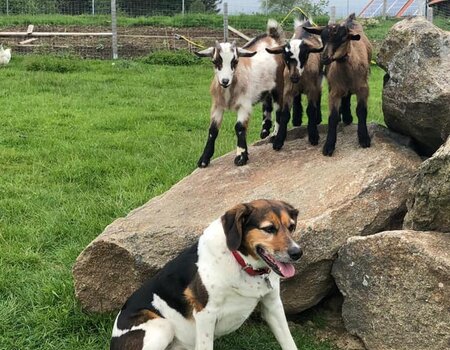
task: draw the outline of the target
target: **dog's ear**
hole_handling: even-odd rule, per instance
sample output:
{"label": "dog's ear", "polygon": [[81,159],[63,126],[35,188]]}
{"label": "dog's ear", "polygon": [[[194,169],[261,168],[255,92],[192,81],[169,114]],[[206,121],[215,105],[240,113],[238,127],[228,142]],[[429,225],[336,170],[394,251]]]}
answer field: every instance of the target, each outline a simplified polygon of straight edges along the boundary
{"label": "dog's ear", "polygon": [[231,251],[237,250],[240,246],[242,241],[243,229],[246,220],[251,213],[251,209],[248,205],[244,204],[239,204],[234,207],[226,212],[221,218],[222,224],[226,238],[226,242],[228,247]]}
{"label": "dog's ear", "polygon": [[295,222],[296,224],[299,211],[293,207],[293,206],[288,203],[284,202],[282,202],[290,216]]}

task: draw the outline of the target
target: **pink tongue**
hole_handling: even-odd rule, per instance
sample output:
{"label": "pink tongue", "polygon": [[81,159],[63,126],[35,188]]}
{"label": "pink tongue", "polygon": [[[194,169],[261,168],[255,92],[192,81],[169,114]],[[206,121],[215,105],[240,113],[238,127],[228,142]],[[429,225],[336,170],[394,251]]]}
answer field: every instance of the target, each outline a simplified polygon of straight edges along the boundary
{"label": "pink tongue", "polygon": [[284,263],[277,261],[276,262],[276,263],[280,271],[285,278],[289,278],[295,275],[295,269],[293,265],[288,263]]}

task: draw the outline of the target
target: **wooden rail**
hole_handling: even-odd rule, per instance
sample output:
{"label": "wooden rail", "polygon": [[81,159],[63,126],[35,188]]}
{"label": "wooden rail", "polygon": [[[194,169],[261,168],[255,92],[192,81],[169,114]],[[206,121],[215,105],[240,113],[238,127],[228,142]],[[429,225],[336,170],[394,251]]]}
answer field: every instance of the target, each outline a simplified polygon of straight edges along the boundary
{"label": "wooden rail", "polygon": [[112,32],[102,32],[104,33],[99,32],[93,33],[71,32],[30,32],[32,33],[24,32],[0,32],[0,37],[10,37],[8,36],[17,37],[39,37],[62,36],[68,37],[89,36],[112,36]]}

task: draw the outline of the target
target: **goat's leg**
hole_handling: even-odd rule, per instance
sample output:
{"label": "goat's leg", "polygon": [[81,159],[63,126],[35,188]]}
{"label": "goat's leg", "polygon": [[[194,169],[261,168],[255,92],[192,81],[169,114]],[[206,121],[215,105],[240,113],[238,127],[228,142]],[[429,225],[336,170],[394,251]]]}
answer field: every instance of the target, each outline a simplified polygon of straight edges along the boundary
{"label": "goat's leg", "polygon": [[353,118],[351,114],[351,93],[348,93],[347,95],[342,98],[341,102],[340,113],[342,116],[342,120],[345,125],[349,125],[353,123]]}
{"label": "goat's leg", "polygon": [[295,96],[293,100],[292,121],[293,126],[297,127],[302,125],[302,118],[303,110],[301,98],[301,94],[299,94]]}
{"label": "goat's leg", "polygon": [[208,166],[212,157],[214,153],[215,143],[222,121],[224,112],[223,108],[220,108],[213,106],[211,110],[211,120],[208,135],[207,141],[203,152],[200,158],[197,163],[198,167],[203,168]]}
{"label": "goat's leg", "polygon": [[234,160],[235,165],[242,166],[246,164],[248,160],[248,151],[246,139],[246,135],[249,119],[251,112],[251,107],[241,107],[238,111],[238,119],[235,125],[235,130],[237,138],[237,147],[236,156]]}
{"label": "goat's leg", "polygon": [[327,138],[325,144],[323,148],[323,155],[327,156],[331,156],[335,149],[337,134],[337,128],[339,121],[339,109],[341,100],[341,96],[334,94],[330,90],[329,101],[329,107],[330,113],[328,121],[328,129]]}
{"label": "goat's leg", "polygon": [[320,108],[319,102],[319,98],[313,98],[312,96],[308,96],[308,104],[306,112],[308,117],[308,135],[309,141],[311,145],[317,145],[319,140],[319,135],[317,125],[318,108]]}
{"label": "goat's leg", "polygon": [[319,97],[317,103],[317,110],[316,119],[317,125],[321,124],[322,120],[321,104],[322,98],[322,94],[320,91]]}
{"label": "goat's leg", "polygon": [[361,147],[366,148],[370,147],[371,141],[367,128],[367,106],[368,92],[368,88],[362,88],[357,95],[358,100],[357,105],[356,112],[358,119],[358,137],[359,143]]}
{"label": "goat's leg", "polygon": [[262,106],[263,112],[263,116],[262,129],[260,134],[260,138],[263,139],[267,137],[270,133],[271,127],[272,129],[272,119],[271,121],[273,108],[272,97],[270,93],[268,93],[264,99]]}
{"label": "goat's leg", "polygon": [[292,105],[293,95],[291,91],[287,89],[284,93],[284,97],[277,100],[276,109],[276,117],[278,124],[278,129],[276,134],[273,139],[273,150],[279,150],[283,147],[287,134],[287,128],[290,118],[290,109]]}

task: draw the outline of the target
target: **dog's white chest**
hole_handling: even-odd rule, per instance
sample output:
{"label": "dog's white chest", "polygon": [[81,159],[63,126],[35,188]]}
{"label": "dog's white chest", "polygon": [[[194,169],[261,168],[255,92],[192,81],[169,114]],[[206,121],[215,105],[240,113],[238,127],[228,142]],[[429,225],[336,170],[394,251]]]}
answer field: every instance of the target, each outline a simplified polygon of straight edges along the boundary
{"label": "dog's white chest", "polygon": [[244,322],[248,318],[255,308],[258,302],[258,298],[247,297],[241,296],[237,294],[233,294],[226,298],[222,308],[220,308],[217,317],[217,321],[215,329],[215,337],[219,337],[234,331],[238,329]]}

